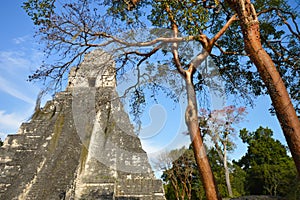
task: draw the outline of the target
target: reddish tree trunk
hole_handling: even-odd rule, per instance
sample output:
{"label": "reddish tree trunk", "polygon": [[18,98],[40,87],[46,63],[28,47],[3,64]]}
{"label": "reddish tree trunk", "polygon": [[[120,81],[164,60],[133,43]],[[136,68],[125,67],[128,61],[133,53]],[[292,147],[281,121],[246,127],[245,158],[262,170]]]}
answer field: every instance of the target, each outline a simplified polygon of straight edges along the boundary
{"label": "reddish tree trunk", "polygon": [[192,143],[195,159],[199,169],[202,181],[206,194],[207,200],[220,200],[222,199],[218,192],[217,185],[214,178],[213,173],[211,169],[204,145],[202,136],[200,132],[198,120],[198,113],[196,97],[194,86],[192,82],[192,72],[187,71],[186,76],[186,82],[187,98],[188,104],[185,115],[185,119],[189,132]]}
{"label": "reddish tree trunk", "polygon": [[253,6],[249,0],[226,0],[233,5],[234,5],[234,9],[238,14],[240,21],[244,39],[245,47],[246,52],[250,55],[250,59],[255,65],[261,77],[267,88],[276,112],[277,117],[280,123],[288,145],[297,168],[298,173],[300,176],[300,122],[298,118],[284,83],[274,63],[268,53],[263,49],[260,38],[260,29],[259,24],[255,10]]}

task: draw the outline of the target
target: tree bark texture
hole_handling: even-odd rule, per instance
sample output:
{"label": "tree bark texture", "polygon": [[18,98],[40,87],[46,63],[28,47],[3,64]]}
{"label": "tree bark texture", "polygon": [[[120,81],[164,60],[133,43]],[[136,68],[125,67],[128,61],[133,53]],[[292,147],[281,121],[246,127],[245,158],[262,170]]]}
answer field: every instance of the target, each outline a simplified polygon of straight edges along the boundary
{"label": "tree bark texture", "polygon": [[230,174],[227,161],[227,152],[226,148],[227,148],[226,144],[224,144],[224,151],[223,162],[225,173],[225,179],[228,192],[229,197],[232,197],[233,195],[231,184],[230,179]]}
{"label": "tree bark texture", "polygon": [[239,18],[243,34],[246,53],[250,55],[250,59],[255,65],[262,79],[266,86],[276,112],[277,117],[279,121],[296,166],[299,176],[300,174],[300,122],[298,118],[284,83],[274,63],[271,58],[262,46],[260,38],[260,28],[256,13],[254,8],[250,1],[251,0],[227,0],[227,2],[231,4],[237,13]]}
{"label": "tree bark texture", "polygon": [[196,97],[194,86],[192,82],[192,77],[193,73],[189,71],[186,72],[186,77],[185,82],[186,80],[187,99],[188,103],[185,115],[185,119],[189,132],[192,143],[193,149],[194,154],[197,165],[200,172],[203,185],[206,192],[206,196],[208,200],[220,200],[222,199],[218,192],[217,185],[214,178],[208,159],[204,145],[202,136],[200,132],[198,120],[198,113]]}

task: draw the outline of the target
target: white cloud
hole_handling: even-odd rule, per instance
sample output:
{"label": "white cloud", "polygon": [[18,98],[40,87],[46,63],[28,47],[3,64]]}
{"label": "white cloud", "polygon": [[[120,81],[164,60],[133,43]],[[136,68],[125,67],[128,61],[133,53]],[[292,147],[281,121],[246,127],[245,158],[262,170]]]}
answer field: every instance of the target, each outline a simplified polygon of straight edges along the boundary
{"label": "white cloud", "polygon": [[[0,90],[10,95],[14,98],[19,99],[27,103],[32,104],[34,103],[38,89],[28,82],[26,80],[29,74],[31,74],[31,69],[37,68],[40,63],[42,58],[41,53],[33,49],[25,48],[19,48],[14,51],[0,51]],[[25,40],[27,36],[15,39],[17,40]],[[2,100],[7,102],[10,100],[4,99],[0,99],[0,104]]]}
{"label": "white cloud", "polygon": [[14,41],[15,45],[10,46],[8,50],[0,51],[0,95],[2,94],[0,101],[0,136],[2,139],[9,133],[16,133],[21,123],[25,121],[29,118],[34,106],[36,97],[39,91],[39,88],[31,83],[27,82],[26,80],[31,73],[31,70],[36,68],[40,65],[42,57],[42,53],[37,50],[33,48],[35,44],[31,41],[29,36],[25,36],[23,37],[15,38]]}
{"label": "white cloud", "polygon": [[141,139],[142,146],[145,151],[147,152],[149,158],[150,157],[154,157],[160,153],[163,152],[170,151],[174,149],[178,149],[184,146],[188,147],[190,144],[190,138],[187,136],[182,134],[178,134],[173,137],[175,138],[166,138],[162,139],[165,141],[161,142],[154,138],[150,139]]}
{"label": "white cloud", "polygon": [[142,147],[147,153],[149,155],[154,154],[152,153],[156,153],[162,150],[162,147],[157,144],[156,145],[154,141],[144,140],[141,139]]}
{"label": "white cloud", "polygon": [[[2,132],[16,132],[18,128],[22,122],[26,121],[26,118],[28,118],[28,114],[30,113],[22,113],[18,114],[14,113],[7,113],[6,111],[2,110],[0,110],[0,127],[1,127],[0,131]],[[1,138],[3,135],[3,133],[0,136]]]}
{"label": "white cloud", "polygon": [[0,76],[0,90],[1,90],[6,93],[14,97],[30,104],[34,104],[35,101],[33,97],[30,97],[23,92],[21,91],[25,91],[20,88],[21,87],[17,88],[11,81],[6,80]]}
{"label": "white cloud", "polygon": [[29,67],[31,62],[30,59],[30,55],[25,55],[27,54],[23,51],[18,50],[16,51],[1,51],[0,54],[0,60],[1,66],[0,64],[0,69],[3,70],[8,71],[6,72],[15,71],[17,67],[18,68],[28,69],[28,65]]}
{"label": "white cloud", "polygon": [[34,49],[25,49],[20,48],[17,50],[13,51],[0,51],[0,70],[1,74],[5,74],[5,76],[12,76],[20,78],[20,80],[25,81],[32,72],[32,71],[36,69],[40,66],[42,62],[43,54],[40,52]]}
{"label": "white cloud", "polygon": [[30,35],[27,35],[19,37],[13,39],[13,42],[16,44],[20,44],[25,42],[29,40],[28,39],[32,38],[31,37]]}

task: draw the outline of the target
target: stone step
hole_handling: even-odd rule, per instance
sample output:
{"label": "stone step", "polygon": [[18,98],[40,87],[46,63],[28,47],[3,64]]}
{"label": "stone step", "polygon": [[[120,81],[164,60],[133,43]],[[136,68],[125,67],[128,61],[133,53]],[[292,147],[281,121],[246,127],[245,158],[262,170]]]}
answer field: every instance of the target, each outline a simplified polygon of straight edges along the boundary
{"label": "stone step", "polygon": [[13,158],[12,160],[13,156],[8,156],[7,154],[5,155],[0,152],[0,165],[3,163],[7,163],[12,162]]}
{"label": "stone step", "polygon": [[46,129],[46,128],[49,124],[50,123],[44,120],[39,119],[35,119],[30,122],[26,122],[22,123],[19,129],[17,134],[23,135],[24,134],[30,135],[31,134],[36,134],[37,131],[41,132],[41,131]]}
{"label": "stone step", "polygon": [[34,131],[32,125],[33,127],[33,124],[28,122],[23,122],[20,127],[17,133],[17,135],[20,134],[32,133]]}
{"label": "stone step", "polygon": [[116,194],[117,196],[126,195],[145,195],[151,193],[163,194],[163,191],[161,186],[161,182],[160,180],[146,179],[121,179],[117,181],[116,190]]}
{"label": "stone step", "polygon": [[19,165],[9,165],[1,163],[0,166],[0,183],[9,183],[13,180],[16,175],[18,175],[21,169],[21,166]]}
{"label": "stone step", "polygon": [[109,200],[113,199],[114,193],[115,182],[109,182],[107,183],[85,183],[83,187],[81,188],[83,192],[85,195],[81,196],[81,199],[94,199]]}
{"label": "stone step", "polygon": [[0,151],[0,163],[12,162],[11,161],[13,160],[13,156],[14,157],[16,152],[14,151],[10,151],[9,149],[1,148]]}
{"label": "stone step", "polygon": [[69,92],[63,91],[65,92],[60,92],[56,93],[56,94],[53,101],[60,102],[65,102],[67,100],[71,100],[73,98],[71,94],[71,92]]}
{"label": "stone step", "polygon": [[[4,143],[3,148],[10,149],[17,149],[19,148],[24,149],[24,148],[35,149],[39,146],[40,142],[40,141],[44,140],[44,136],[31,133],[29,134],[21,134],[9,135],[6,139]],[[21,148],[22,146],[23,148]]]}
{"label": "stone step", "polygon": [[33,158],[34,152],[34,151],[23,150],[22,152],[20,149],[17,153],[16,151],[13,156],[5,156],[1,155],[0,158],[1,161],[0,164],[13,165],[18,164],[16,165],[22,164],[22,162],[26,159],[28,159]]}
{"label": "stone step", "polygon": [[0,196],[1,198],[1,194],[5,193],[8,187],[12,185],[9,183],[0,183]]}
{"label": "stone step", "polygon": [[[0,167],[2,164],[9,165],[21,165],[25,162],[33,161],[32,158],[33,160],[36,156],[36,152],[37,153],[36,149],[30,148],[32,149],[24,148],[24,146],[19,146],[19,147],[14,149],[14,151],[0,151]],[[0,170],[1,172],[1,168]]]}

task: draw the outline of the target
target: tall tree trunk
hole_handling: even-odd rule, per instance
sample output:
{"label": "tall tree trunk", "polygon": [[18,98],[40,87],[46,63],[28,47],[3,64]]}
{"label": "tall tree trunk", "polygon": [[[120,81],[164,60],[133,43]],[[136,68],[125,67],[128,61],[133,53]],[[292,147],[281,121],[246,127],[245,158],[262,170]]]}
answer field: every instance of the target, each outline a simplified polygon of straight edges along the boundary
{"label": "tall tree trunk", "polygon": [[243,34],[245,47],[246,52],[250,55],[250,59],[255,65],[261,77],[267,88],[276,112],[276,114],[281,126],[293,158],[299,175],[300,175],[300,122],[298,118],[284,83],[274,63],[268,53],[263,49],[260,38],[260,29],[259,24],[255,10],[253,6],[249,0],[227,0],[228,3],[233,6],[238,15]]}
{"label": "tall tree trunk", "polygon": [[233,195],[231,185],[230,179],[230,175],[228,167],[227,158],[227,151],[226,149],[227,147],[224,143],[224,150],[223,163],[225,171],[225,179],[228,192],[229,197],[232,197]]}
{"label": "tall tree trunk", "polygon": [[211,169],[203,142],[203,139],[200,130],[198,120],[198,111],[197,106],[196,95],[194,87],[192,80],[193,72],[189,70],[186,73],[185,82],[186,80],[187,99],[188,103],[185,115],[185,119],[189,132],[192,143],[195,159],[199,169],[202,181],[206,194],[207,200],[220,200],[222,199],[219,194],[215,180]]}
{"label": "tall tree trunk", "polygon": [[177,179],[173,173],[171,174],[170,175],[170,170],[167,171],[167,176],[168,176],[174,191],[175,192],[176,200],[180,200],[179,197],[179,193],[177,192],[179,192]]}
{"label": "tall tree trunk", "polygon": [[186,181],[188,182],[188,199],[191,200],[192,198],[192,186],[190,180]]}
{"label": "tall tree trunk", "polygon": [[228,194],[231,198],[233,195],[231,185],[230,179],[230,175],[228,167],[227,158],[227,146],[226,141],[228,141],[227,135],[224,142],[222,142],[222,144],[224,149],[223,153],[219,145],[217,140],[215,139],[213,139],[213,141],[215,145],[216,150],[218,154],[218,155],[223,163],[225,175],[225,180],[227,188]]}

